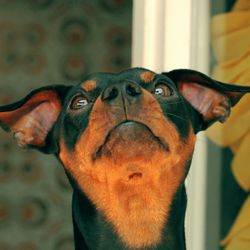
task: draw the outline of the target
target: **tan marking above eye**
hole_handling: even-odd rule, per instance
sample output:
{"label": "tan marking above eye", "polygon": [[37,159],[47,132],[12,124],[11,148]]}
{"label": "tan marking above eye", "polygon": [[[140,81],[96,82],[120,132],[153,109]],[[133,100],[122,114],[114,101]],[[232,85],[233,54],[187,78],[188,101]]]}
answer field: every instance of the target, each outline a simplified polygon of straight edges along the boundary
{"label": "tan marking above eye", "polygon": [[155,73],[149,71],[145,71],[140,74],[140,79],[146,83],[147,83],[151,82],[154,78],[155,77]]}
{"label": "tan marking above eye", "polygon": [[96,80],[86,80],[88,81],[84,81],[81,86],[82,86],[82,87],[85,91],[89,92],[95,89],[97,84],[96,85]]}

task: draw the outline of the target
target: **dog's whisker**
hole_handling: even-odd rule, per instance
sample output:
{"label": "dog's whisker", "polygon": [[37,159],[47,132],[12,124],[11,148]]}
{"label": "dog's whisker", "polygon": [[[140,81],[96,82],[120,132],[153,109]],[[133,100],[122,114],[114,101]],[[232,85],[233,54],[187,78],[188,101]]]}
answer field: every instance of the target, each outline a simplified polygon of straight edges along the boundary
{"label": "dog's whisker", "polygon": [[178,115],[168,112],[165,113],[168,115],[173,116],[184,121],[189,123],[189,120],[182,117]]}
{"label": "dog's whisker", "polygon": [[172,104],[176,104],[183,103],[183,101],[174,101],[172,102],[168,102],[167,105]]}

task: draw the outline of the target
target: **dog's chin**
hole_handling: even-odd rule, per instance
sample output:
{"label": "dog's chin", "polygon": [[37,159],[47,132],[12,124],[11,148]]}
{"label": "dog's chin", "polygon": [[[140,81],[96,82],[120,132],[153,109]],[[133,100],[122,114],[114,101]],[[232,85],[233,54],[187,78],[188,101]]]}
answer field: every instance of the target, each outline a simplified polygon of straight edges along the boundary
{"label": "dog's chin", "polygon": [[168,144],[158,137],[156,137],[148,126],[144,124],[138,122],[132,121],[127,121],[121,123],[111,130],[108,134],[103,144],[100,146],[95,154],[95,159],[106,157],[112,160],[117,161],[130,162],[141,159],[145,160],[149,160],[154,151],[161,151],[168,152],[169,148]]}

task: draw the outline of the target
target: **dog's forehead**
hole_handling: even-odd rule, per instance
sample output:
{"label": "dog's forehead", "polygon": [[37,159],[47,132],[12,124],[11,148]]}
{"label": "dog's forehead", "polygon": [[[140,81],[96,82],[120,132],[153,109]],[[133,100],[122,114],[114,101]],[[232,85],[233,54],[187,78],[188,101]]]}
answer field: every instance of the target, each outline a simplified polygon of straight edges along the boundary
{"label": "dog's forehead", "polygon": [[78,86],[79,86],[88,92],[96,89],[97,88],[103,88],[110,84],[128,82],[126,81],[131,81],[139,84],[144,83],[146,84],[152,82],[157,75],[156,73],[147,69],[141,68],[133,68],[117,73],[94,73],[86,77]]}

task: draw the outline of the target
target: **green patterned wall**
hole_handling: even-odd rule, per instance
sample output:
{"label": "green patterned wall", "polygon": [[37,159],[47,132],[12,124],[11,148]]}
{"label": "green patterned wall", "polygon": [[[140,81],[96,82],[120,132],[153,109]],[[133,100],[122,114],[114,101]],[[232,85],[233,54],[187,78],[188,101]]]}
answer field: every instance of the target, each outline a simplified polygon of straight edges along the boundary
{"label": "green patterned wall", "polygon": [[[15,101],[21,98],[34,88],[53,83],[68,83],[77,82],[87,73],[98,71],[118,71],[130,66],[131,36],[132,1],[128,0],[9,0],[0,0],[0,105]],[[34,151],[26,151],[18,149],[10,135],[0,131],[0,250],[73,250],[73,239],[71,217],[71,189],[60,165],[52,156],[44,155]]]}

